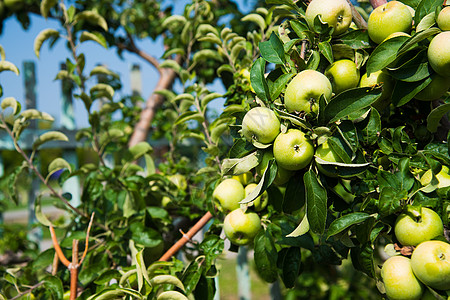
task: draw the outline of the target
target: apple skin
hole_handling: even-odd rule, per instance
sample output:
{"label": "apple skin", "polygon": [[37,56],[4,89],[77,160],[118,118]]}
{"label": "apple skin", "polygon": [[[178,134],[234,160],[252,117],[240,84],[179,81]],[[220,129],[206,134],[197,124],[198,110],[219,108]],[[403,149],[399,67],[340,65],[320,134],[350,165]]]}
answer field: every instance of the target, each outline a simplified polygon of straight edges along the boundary
{"label": "apple skin", "polygon": [[443,234],[443,223],[439,215],[431,209],[424,207],[422,207],[420,211],[420,217],[417,219],[406,213],[401,214],[397,217],[394,228],[395,235],[398,241],[404,246],[416,246],[423,242],[431,239]]}
{"label": "apple skin", "polygon": [[384,262],[381,271],[381,276],[383,280],[388,299],[393,300],[420,300],[424,290],[423,284],[415,277],[411,265],[411,261],[409,258],[402,256],[392,256]]}
{"label": "apple skin", "polygon": [[390,1],[374,9],[370,15],[368,21],[368,33],[371,40],[378,44],[379,44],[391,34],[395,32],[404,32],[409,33],[411,29],[413,19],[410,11],[406,5],[398,1]]}
{"label": "apple skin", "polygon": [[271,109],[264,107],[256,107],[249,110],[245,115],[242,122],[242,133],[245,138],[249,141],[255,140],[256,141],[263,144],[267,144],[270,143],[276,138],[280,131],[280,122],[277,116]]}
{"label": "apple skin", "polygon": [[275,140],[273,147],[273,153],[276,161],[278,165],[285,169],[294,171],[302,169],[308,165],[311,161],[313,157],[314,153],[314,148],[312,143],[309,139],[301,130],[295,129],[290,129],[285,133],[280,133],[278,137]]}
{"label": "apple skin", "polygon": [[356,65],[352,60],[346,59],[342,59],[336,61],[329,66],[327,68],[324,73],[330,81],[332,85],[332,89],[335,94],[338,94],[348,89],[355,88],[358,84],[360,80],[360,73]]}
{"label": "apple skin", "polygon": [[417,94],[415,96],[416,99],[423,101],[430,101],[435,100],[440,98],[449,90],[450,86],[450,77],[445,77],[438,75],[440,74],[435,74],[433,75],[432,76],[432,81],[422,90]]}
{"label": "apple skin", "polygon": [[444,77],[450,77],[450,51],[447,50],[450,49],[450,31],[445,31],[436,35],[431,41],[428,48],[427,54],[429,63],[433,70],[440,75]]}
{"label": "apple skin", "polygon": [[450,29],[450,6],[447,6],[443,8],[439,14],[436,20],[438,27],[443,31],[449,31]]}
{"label": "apple skin", "polygon": [[[438,180],[438,184],[437,188],[442,188],[450,186],[450,173],[449,175],[450,169],[446,166],[444,164],[438,174],[436,174],[436,179]],[[433,170],[429,169],[421,176],[420,181],[423,186],[427,185],[431,182],[432,178],[432,171]]]}
{"label": "apple skin", "polygon": [[299,112],[303,111],[307,113],[313,112],[318,113],[318,102],[321,95],[324,95],[326,101],[330,100],[332,93],[332,86],[328,78],[323,74],[314,70],[304,70],[297,74],[289,83],[286,88],[284,102],[287,110],[290,112],[298,111]]}
{"label": "apple skin", "polygon": [[[294,173],[293,171],[287,170],[278,165],[277,166],[277,173],[274,179],[273,183],[278,186],[281,186],[287,183]],[[263,154],[262,158],[260,162],[256,167],[256,171],[259,176],[262,176],[267,168],[270,159],[274,158],[274,156],[272,150],[266,150]]]}
{"label": "apple skin", "polygon": [[253,178],[253,174],[249,171],[238,175],[236,175],[232,176],[232,178],[237,180],[244,186],[246,186]]}
{"label": "apple skin", "polygon": [[450,288],[450,244],[442,241],[435,240],[431,241],[426,241],[420,244],[415,248],[411,257],[411,263],[412,269],[417,278],[426,285],[438,290],[445,290]]}
{"label": "apple skin", "polygon": [[394,87],[394,81],[392,77],[386,72],[382,70],[379,70],[369,75],[366,73],[362,75],[359,83],[359,87],[371,87],[381,83],[382,87],[382,95],[371,105],[379,111],[383,111],[391,102],[391,97]]}
{"label": "apple skin", "polygon": [[334,28],[332,35],[335,36],[345,33],[348,29],[352,21],[352,12],[350,6],[346,0],[312,0],[308,6],[305,13],[305,17],[310,28],[314,28],[314,20],[316,16],[320,14],[322,21],[328,23],[329,26]]}
{"label": "apple skin", "polygon": [[[268,202],[268,195],[267,191],[264,191],[262,195],[259,196],[251,202],[256,212],[257,211],[258,212],[263,210],[267,206]],[[247,196],[256,188],[257,184],[255,183],[251,183],[247,185],[246,185],[244,189],[245,189],[246,195]]]}
{"label": "apple skin", "polygon": [[262,228],[261,223],[260,217],[256,213],[252,212],[245,212],[239,208],[234,210],[227,214],[224,220],[224,232],[226,236],[230,241],[232,243],[239,246],[247,245],[252,243],[255,237]]}
{"label": "apple skin", "polygon": [[219,210],[225,212],[234,210],[240,207],[239,202],[245,198],[245,191],[243,185],[238,181],[232,178],[228,178],[223,181],[214,189],[213,194],[214,199],[219,202]]}
{"label": "apple skin", "polygon": [[[321,159],[330,162],[336,162],[340,163],[343,162],[341,158],[333,151],[328,142],[329,141],[325,141],[325,142],[321,144],[316,148],[315,152],[315,156],[316,156]],[[326,175],[330,177],[337,177],[337,174],[333,173],[330,172],[324,169],[321,165],[317,163],[317,167],[319,171]]]}

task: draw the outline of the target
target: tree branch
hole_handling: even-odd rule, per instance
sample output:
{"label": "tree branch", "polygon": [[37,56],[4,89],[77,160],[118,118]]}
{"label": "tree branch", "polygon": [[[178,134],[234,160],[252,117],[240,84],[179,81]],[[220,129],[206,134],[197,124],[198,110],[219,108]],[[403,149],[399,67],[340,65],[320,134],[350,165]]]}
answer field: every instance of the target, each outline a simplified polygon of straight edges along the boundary
{"label": "tree branch", "polygon": [[367,28],[367,23],[363,17],[361,15],[356,9],[350,0],[347,0],[351,8],[353,20],[358,28],[361,29],[366,30]]}
{"label": "tree branch", "polygon": [[383,5],[383,4],[387,3],[387,0],[370,0],[370,3],[371,5],[374,9],[378,7],[379,6]]}

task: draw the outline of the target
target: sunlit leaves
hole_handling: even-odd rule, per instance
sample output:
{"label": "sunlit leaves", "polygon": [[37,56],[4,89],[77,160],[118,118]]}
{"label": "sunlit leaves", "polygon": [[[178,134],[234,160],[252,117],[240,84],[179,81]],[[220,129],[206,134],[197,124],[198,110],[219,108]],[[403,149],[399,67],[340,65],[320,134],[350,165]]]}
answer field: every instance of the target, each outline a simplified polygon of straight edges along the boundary
{"label": "sunlit leaves", "polygon": [[57,30],[49,28],[50,29],[45,29],[40,32],[36,37],[34,41],[34,50],[35,54],[39,59],[40,55],[40,51],[43,44],[46,40],[51,39],[55,40],[56,39],[60,36],[60,34]]}

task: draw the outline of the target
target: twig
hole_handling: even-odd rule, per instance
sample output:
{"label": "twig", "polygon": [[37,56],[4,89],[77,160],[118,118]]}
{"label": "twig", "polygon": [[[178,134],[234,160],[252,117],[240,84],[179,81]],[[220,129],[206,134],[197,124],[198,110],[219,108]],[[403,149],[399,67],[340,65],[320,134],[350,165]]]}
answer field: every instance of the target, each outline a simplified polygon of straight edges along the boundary
{"label": "twig", "polygon": [[19,299],[23,296],[30,293],[37,288],[43,285],[45,283],[42,281],[32,286],[27,290],[23,292],[22,292],[10,299],[10,300],[14,300]]}
{"label": "twig", "polygon": [[358,28],[361,29],[366,30],[368,27],[367,23],[365,20],[354,6],[350,0],[347,0],[351,8],[353,20]]}
{"label": "twig", "polygon": [[[78,240],[73,239],[72,244],[72,262],[69,266],[68,268],[70,272],[70,276],[71,280],[70,285],[70,300],[75,300],[77,296],[78,282],[78,269],[79,265],[78,260]],[[87,249],[87,246],[84,248]]]}
{"label": "twig", "polygon": [[306,50],[307,40],[302,40],[302,42],[300,56],[303,60],[305,60]]}
{"label": "twig", "polygon": [[375,8],[384,4],[387,3],[387,0],[370,0],[371,7],[372,6],[375,10]]}
{"label": "twig", "polygon": [[209,211],[195,224],[195,225],[174,244],[159,260],[160,261],[167,261],[186,244],[196,233],[204,227],[213,216]]}

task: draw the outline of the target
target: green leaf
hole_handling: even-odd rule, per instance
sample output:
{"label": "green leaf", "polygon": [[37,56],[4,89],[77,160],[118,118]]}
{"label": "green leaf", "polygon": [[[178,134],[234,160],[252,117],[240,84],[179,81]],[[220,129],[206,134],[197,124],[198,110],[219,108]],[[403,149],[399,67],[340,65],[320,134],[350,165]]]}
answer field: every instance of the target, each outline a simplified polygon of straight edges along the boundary
{"label": "green leaf", "polygon": [[88,10],[80,12],[76,15],[75,20],[76,22],[83,20],[88,22],[92,25],[101,27],[104,31],[108,31],[108,26],[106,21],[101,15],[94,11],[86,11]]}
{"label": "green leaf", "polygon": [[252,169],[258,165],[259,163],[259,156],[257,151],[255,151],[241,158],[232,158],[224,159],[222,163],[222,171],[223,175],[233,174],[237,175],[238,174],[242,174]]}
{"label": "green leaf", "polygon": [[104,47],[106,50],[108,47],[105,37],[100,33],[96,32],[91,33],[91,32],[84,31],[81,34],[80,39],[79,39],[81,44],[82,43],[86,41],[93,41]]}
{"label": "green leaf", "polygon": [[292,28],[299,38],[305,38],[308,36],[306,32],[307,31],[309,31],[308,25],[299,21],[300,20],[290,20],[289,23]]}
{"label": "green leaf", "polygon": [[15,98],[11,97],[6,97],[8,98],[4,98],[1,103],[1,109],[4,110],[9,107],[11,107],[13,111],[12,114],[15,115],[19,110],[20,112],[20,106],[21,108],[20,102],[18,102]]}
{"label": "green leaf", "polygon": [[356,269],[365,273],[371,278],[375,278],[375,274],[374,259],[373,254],[374,250],[370,242],[365,244],[359,247],[355,247],[351,249],[351,256],[353,265]]}
{"label": "green leaf", "polygon": [[367,72],[369,75],[379,70],[381,70],[393,62],[397,57],[399,49],[400,49],[405,41],[408,40],[408,37],[402,36],[396,36],[398,37],[391,38],[385,41],[378,45],[369,57],[366,67]]}
{"label": "green leaf", "polygon": [[214,60],[219,61],[219,62],[223,60],[221,55],[216,51],[208,49],[204,49],[195,53],[193,57],[193,61],[194,63],[198,63],[202,61],[210,60]]}
{"label": "green leaf", "polygon": [[193,260],[185,270],[183,273],[182,278],[183,286],[184,284],[186,294],[191,294],[200,280],[200,279],[202,275],[202,270],[201,265],[197,260]]}
{"label": "green leaf", "polygon": [[12,63],[8,61],[3,60],[1,61],[0,62],[0,72],[6,71],[10,71],[14,72],[18,77],[19,75],[19,71],[17,67]]}
{"label": "green leaf", "polygon": [[28,169],[28,164],[24,161],[22,164],[14,168],[12,172],[10,174],[8,180],[8,191],[11,198],[17,206],[19,202],[19,193],[20,195],[18,188],[19,181],[21,178],[22,172],[23,172]]}
{"label": "green leaf", "polygon": [[442,5],[442,1],[440,0],[422,0],[417,7],[415,11],[414,19],[414,23],[416,24],[420,24],[421,20],[427,15],[433,12],[434,12],[437,7]]}
{"label": "green leaf", "polygon": [[223,97],[223,95],[218,93],[210,93],[208,94],[202,98],[200,103],[201,105],[202,110],[204,110],[209,103],[210,102],[215,99]]}
{"label": "green leaf", "polygon": [[[186,296],[181,293],[177,291],[164,291],[157,296],[156,300],[190,300]],[[200,274],[201,276],[201,273]]]}
{"label": "green leaf", "polygon": [[277,172],[277,166],[274,162],[274,159],[270,159],[267,166],[259,182],[255,188],[242,200],[238,203],[243,204],[244,204],[248,203],[252,201],[263,194],[266,189],[271,185],[276,176]]}
{"label": "green leaf", "polygon": [[281,93],[286,86],[286,85],[295,74],[296,73],[286,73],[288,74],[283,74],[276,79],[271,85],[270,83],[270,93],[271,99],[275,99],[278,98]]}
{"label": "green leaf", "polygon": [[259,49],[261,53],[261,56],[267,61],[271,63],[278,64],[284,64],[286,60],[285,61],[285,56],[283,44],[276,33],[274,32],[273,31],[269,39],[269,40],[262,42],[259,43]]}
{"label": "green leaf", "polygon": [[63,133],[58,131],[48,131],[39,136],[34,142],[33,145],[33,150],[35,150],[40,146],[45,143],[51,141],[69,141],[68,137]]}
{"label": "green leaf", "polygon": [[185,290],[185,288],[182,282],[176,277],[172,275],[158,275],[151,278],[150,282],[152,286],[163,285],[167,284],[176,286],[178,288],[184,292]]}
{"label": "green leaf", "polygon": [[105,97],[109,99],[110,100],[112,100],[115,92],[112,86],[108,84],[103,83],[99,83],[95,85],[94,85],[90,90],[91,97],[97,99],[103,97]]}
{"label": "green leaf", "polygon": [[391,97],[393,105],[398,107],[403,105],[407,103],[414,98],[414,96],[427,86],[432,80],[431,76],[417,82],[412,82],[396,81],[393,92]]}
{"label": "green leaf", "polygon": [[96,294],[95,294],[93,298],[87,298],[90,300],[105,300],[122,299],[124,295],[127,295],[137,299],[146,299],[140,293],[133,289],[127,288],[114,287],[114,288],[109,289],[105,289]]}
{"label": "green leaf", "polygon": [[268,103],[271,99],[270,96],[270,92],[268,86],[265,76],[265,69],[266,63],[263,57],[259,57],[253,64],[250,71],[250,78],[251,84],[255,92],[260,99]]}
{"label": "green leaf", "polygon": [[42,16],[46,19],[47,19],[50,9],[55,6],[58,2],[57,0],[42,0],[40,6],[40,11]]}
{"label": "green leaf", "polygon": [[263,32],[266,28],[266,24],[264,19],[261,15],[253,13],[252,13],[245,16],[241,19],[241,21],[246,22],[252,22],[256,24],[260,27],[261,32]]}
{"label": "green leaf", "polygon": [[431,75],[429,66],[428,61],[427,50],[423,49],[415,56],[410,60],[398,67],[394,68],[389,68],[389,74],[396,79],[407,82],[414,82],[422,80],[430,76]]}
{"label": "green leaf", "polygon": [[328,238],[341,232],[345,230],[351,226],[357,224],[364,222],[364,221],[372,216],[368,214],[361,212],[356,212],[348,214],[347,214],[333,221],[330,225],[327,232],[327,238]]}
{"label": "green leaf", "polygon": [[440,125],[440,121],[450,110],[450,103],[446,103],[446,104],[439,105],[439,106],[433,109],[427,117],[427,129],[432,133],[437,132],[437,130]]}
{"label": "green leaf", "polygon": [[287,183],[286,188],[283,199],[282,208],[283,212],[287,213],[291,213],[298,210],[302,208],[306,202],[305,193],[305,189],[304,182],[294,175],[289,180]]}
{"label": "green leaf", "polygon": [[139,142],[139,143],[131,147],[130,148],[129,150],[132,156],[132,160],[136,160],[144,155],[152,152],[153,150],[153,149],[149,143],[144,141],[143,142]]}
{"label": "green leaf", "polygon": [[278,260],[277,264],[281,272],[280,276],[286,288],[293,288],[301,271],[301,247],[288,247],[290,248],[285,248],[281,250],[278,254]]}
{"label": "green leaf", "polygon": [[314,157],[317,164],[321,165],[322,168],[327,172],[338,175],[343,178],[350,178],[360,174],[367,170],[370,165],[370,162],[364,163],[342,163],[332,162],[326,161],[318,157]]}
{"label": "green leaf", "polygon": [[55,299],[63,299],[64,293],[63,285],[61,279],[55,276],[47,276],[42,280],[45,288],[50,291],[54,298]]}
{"label": "green leaf", "polygon": [[261,230],[256,236],[254,242],[254,259],[257,271],[260,276],[267,282],[273,282],[277,279],[278,275],[277,270],[277,260],[278,256],[273,238],[267,231]]}
{"label": "green leaf", "polygon": [[420,32],[430,28],[431,27],[436,24],[436,16],[435,11],[434,11],[424,16],[426,17],[423,17],[419,24],[416,27],[416,32]]}
{"label": "green leaf", "polygon": [[353,113],[369,106],[375,102],[381,95],[382,89],[380,88],[371,88],[364,87],[360,88],[356,88],[347,90],[332,98],[330,102],[326,106],[323,111],[323,114],[319,114],[319,120],[321,120],[323,124],[332,123]]}
{"label": "green leaf", "polygon": [[[60,35],[60,34],[57,30],[53,29],[44,29],[37,35],[34,41],[34,51],[38,59],[40,56],[40,50],[44,42],[49,39],[52,38],[57,39]],[[52,1],[48,1],[46,2],[50,2]]]}
{"label": "green leaf", "polygon": [[37,197],[35,201],[34,212],[35,212],[35,216],[38,222],[47,227],[52,226],[54,225],[51,222],[43,212],[42,209],[41,201],[41,197]]}
{"label": "green leaf", "polygon": [[349,46],[354,49],[362,49],[369,48],[371,47],[370,40],[367,30],[352,30],[338,38],[342,43]]}
{"label": "green leaf", "polygon": [[324,233],[326,221],[327,215],[327,193],[325,188],[321,184],[318,180],[317,176],[312,170],[308,170],[303,177],[304,182],[306,191],[306,201],[308,221],[310,225],[310,229],[315,233],[320,234]]}
{"label": "green leaf", "polygon": [[324,41],[325,42],[320,42],[318,45],[319,48],[319,52],[327,59],[330,64],[333,63],[334,60],[333,55],[333,51],[330,42]]}
{"label": "green leaf", "polygon": [[162,28],[169,28],[167,29],[175,28],[179,28],[185,24],[187,20],[186,19],[184,16],[180,15],[171,15],[165,19],[161,25]]}
{"label": "green leaf", "polygon": [[398,51],[398,56],[400,56],[401,55],[415,46],[421,41],[430,37],[442,31],[437,27],[433,27],[417,33],[405,41]]}
{"label": "green leaf", "polygon": [[194,111],[188,111],[183,113],[175,120],[174,125],[178,125],[186,122],[191,120],[195,120],[201,123],[204,121],[204,118],[202,114],[198,112]]}
{"label": "green leaf", "polygon": [[33,109],[29,109],[22,111],[20,114],[21,117],[27,120],[38,119],[48,121],[54,121],[54,118],[50,115],[48,113],[37,111],[39,110]]}
{"label": "green leaf", "polygon": [[379,208],[380,215],[385,216],[391,215],[400,212],[402,209],[402,202],[406,201],[407,197],[407,192],[403,190],[401,191],[388,186],[383,188],[382,188],[380,193],[378,206]]}
{"label": "green leaf", "polygon": [[291,237],[295,237],[293,238],[306,234],[310,229],[310,227],[307,215],[305,213],[305,215],[300,223],[292,232],[285,236],[291,238]]}
{"label": "green leaf", "polygon": [[103,66],[97,66],[93,68],[90,73],[90,76],[99,75],[104,75],[111,76],[117,79],[121,78],[120,77],[119,74],[116,73],[108,69],[107,67]]}
{"label": "green leaf", "polygon": [[367,145],[374,145],[378,139],[378,135],[381,131],[381,118],[379,113],[376,109],[372,108],[366,122],[364,122],[365,126],[363,127],[361,131],[362,135],[362,142],[363,142]]}

